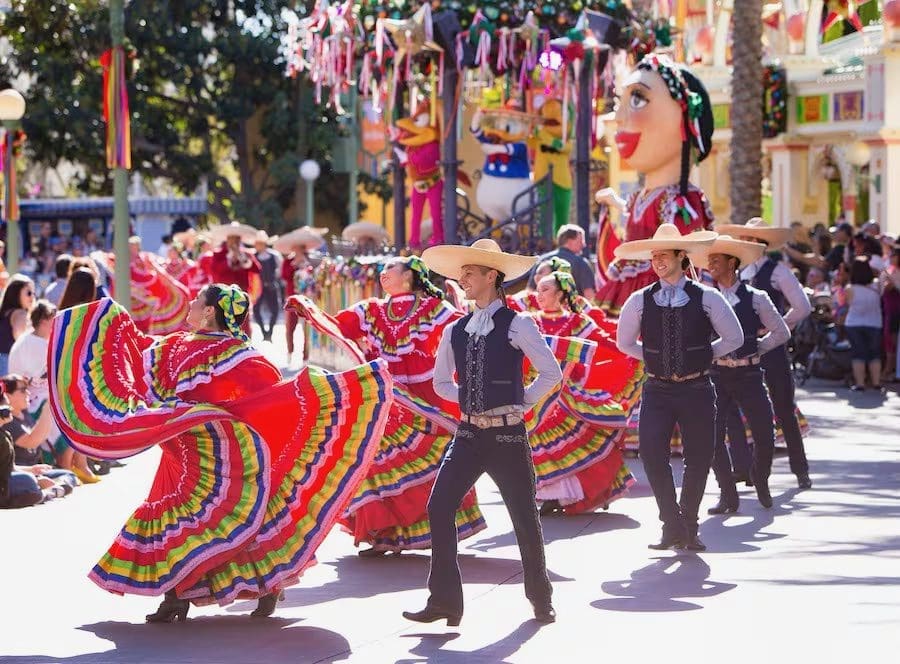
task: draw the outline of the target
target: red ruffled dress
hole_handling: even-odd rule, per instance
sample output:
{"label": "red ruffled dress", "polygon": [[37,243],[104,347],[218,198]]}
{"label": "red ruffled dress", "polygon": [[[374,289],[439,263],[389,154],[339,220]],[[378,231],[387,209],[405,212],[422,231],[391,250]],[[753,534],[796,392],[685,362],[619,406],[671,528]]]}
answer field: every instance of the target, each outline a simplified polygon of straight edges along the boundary
{"label": "red ruffled dress", "polygon": [[640,363],[622,354],[608,334],[585,313],[563,312],[552,314],[539,312],[532,314],[563,368],[564,380],[559,390],[535,409],[534,427],[530,434],[537,479],[537,500],[558,500],[568,514],[592,511],[622,496],[635,481],[622,458],[620,444],[632,410],[639,397],[641,380]]}
{"label": "red ruffled dress", "polygon": [[[385,299],[367,299],[333,316],[324,313],[305,296],[294,296],[290,301],[318,331],[331,337],[354,356],[371,360],[377,358],[387,361],[394,383],[394,399],[381,447],[369,473],[350,505],[342,522],[358,543],[367,542],[377,549],[394,551],[431,548],[431,536],[427,513],[427,504],[434,478],[459,421],[459,407],[435,394],[432,381],[437,350],[444,328],[462,315],[442,299],[418,294],[404,294]],[[456,518],[458,537],[463,540],[486,527],[474,489],[465,496]]]}
{"label": "red ruffled dress", "polygon": [[169,275],[187,288],[191,298],[195,297],[207,282],[203,272],[195,261],[187,259],[170,259],[165,262],[165,268]]}
{"label": "red ruffled dress", "polygon": [[366,476],[378,448],[392,398],[390,375],[381,361],[336,374],[308,370],[285,382],[277,369],[248,344],[225,333],[178,333],[157,339],[141,334],[126,311],[109,299],[63,311],[55,320],[49,351],[50,401],[57,424],[76,449],[97,458],[124,458],[158,445],[163,453],[150,492],[90,574],[90,579],[109,592],[157,596],[171,590],[197,604],[224,603],[273,593],[296,582],[304,570],[315,562],[314,553]]}
{"label": "red ruffled dress", "polygon": [[[684,234],[711,228],[714,218],[708,201],[703,191],[693,185],[689,185],[685,206],[680,206],[679,188],[677,184],[636,193],[631,196],[627,207],[625,233],[625,242],[651,238],[661,223],[674,223]],[[597,306],[608,315],[617,316],[625,302],[632,293],[653,283],[657,280],[649,261],[613,259],[612,251],[619,243],[608,224],[601,224],[600,239],[598,243],[598,257],[600,276],[606,281],[599,289],[596,296]],[[687,217],[679,210],[684,207]]]}

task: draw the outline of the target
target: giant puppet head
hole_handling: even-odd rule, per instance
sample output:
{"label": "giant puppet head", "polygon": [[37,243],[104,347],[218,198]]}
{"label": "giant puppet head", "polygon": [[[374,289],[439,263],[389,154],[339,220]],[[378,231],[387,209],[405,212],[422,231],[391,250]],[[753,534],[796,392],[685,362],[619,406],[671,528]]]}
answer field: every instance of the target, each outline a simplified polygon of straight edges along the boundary
{"label": "giant puppet head", "polygon": [[490,107],[483,109],[482,129],[486,138],[493,144],[508,144],[526,141],[530,131],[533,118],[523,111],[521,102],[511,98],[500,107]]}
{"label": "giant puppet head", "polygon": [[713,116],[708,94],[702,83],[688,70],[665,56],[651,54],[644,57],[627,79],[620,97],[616,117],[618,128],[615,139],[620,155],[632,168],[645,175],[654,186],[679,183],[684,195],[693,155],[697,162],[701,161],[710,153],[713,129]]}

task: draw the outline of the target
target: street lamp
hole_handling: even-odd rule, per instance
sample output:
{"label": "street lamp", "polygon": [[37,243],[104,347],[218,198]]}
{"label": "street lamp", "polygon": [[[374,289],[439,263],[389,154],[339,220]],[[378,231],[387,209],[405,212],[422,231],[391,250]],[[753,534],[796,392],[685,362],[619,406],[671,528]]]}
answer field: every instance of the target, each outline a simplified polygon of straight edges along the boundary
{"label": "street lamp", "polygon": [[314,183],[321,173],[321,167],[315,160],[307,159],[302,162],[299,167],[299,173],[301,177],[306,183],[306,216],[305,225],[313,226],[314,204]]}
{"label": "street lamp", "polygon": [[25,101],[20,93],[12,89],[0,91],[0,119],[6,131],[6,153],[4,157],[4,185],[5,191],[3,207],[4,217],[7,224],[7,270],[11,275],[18,271],[20,247],[19,215],[15,177],[16,171],[14,146],[15,142],[15,133],[19,123],[25,112]]}

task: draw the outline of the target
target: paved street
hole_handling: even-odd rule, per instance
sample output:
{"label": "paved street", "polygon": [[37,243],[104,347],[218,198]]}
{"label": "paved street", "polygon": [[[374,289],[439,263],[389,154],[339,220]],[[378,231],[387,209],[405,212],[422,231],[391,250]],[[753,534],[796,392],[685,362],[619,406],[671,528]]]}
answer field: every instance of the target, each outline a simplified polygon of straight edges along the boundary
{"label": "paved street", "polygon": [[[241,602],[226,608],[192,608],[187,624],[144,625],[144,614],[155,610],[158,599],[113,596],[96,588],[85,575],[148,489],[158,455],[152,451],[133,459],[95,485],[78,489],[73,496],[40,507],[0,513],[4,534],[0,560],[4,581],[0,662],[18,663],[333,662],[400,663],[429,662],[737,662],[764,659],[771,662],[833,662],[876,657],[876,661],[896,661],[900,636],[900,398],[894,391],[884,398],[819,383],[800,391],[800,403],[813,428],[807,446],[815,489],[799,493],[784,456],[778,456],[772,482],[775,509],[761,510],[749,488],[739,516],[707,518],[700,531],[710,551],[700,555],[650,552],[645,545],[659,536],[655,508],[639,462],[631,464],[641,484],[607,512],[581,517],[545,519],[544,527],[559,623],[541,628],[533,619],[523,593],[514,535],[495,487],[484,479],[477,488],[490,527],[461,547],[467,611],[459,629],[404,622],[399,612],[424,606],[427,553],[390,556],[376,561],[357,558],[348,535],[334,531],[320,550],[319,561],[287,595],[271,620],[252,620],[246,616],[256,603]],[[704,509],[715,501],[714,482],[711,477]],[[266,352],[284,362],[274,348],[265,344]]]}

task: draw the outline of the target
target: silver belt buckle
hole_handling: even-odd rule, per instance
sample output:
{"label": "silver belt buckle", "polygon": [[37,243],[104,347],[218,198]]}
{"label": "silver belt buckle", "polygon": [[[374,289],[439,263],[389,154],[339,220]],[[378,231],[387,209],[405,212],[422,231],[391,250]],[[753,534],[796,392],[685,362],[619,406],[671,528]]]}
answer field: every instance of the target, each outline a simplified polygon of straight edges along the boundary
{"label": "silver belt buckle", "polygon": [[738,366],[737,364],[737,360],[733,358],[725,358],[726,364],[729,368],[734,368]]}
{"label": "silver belt buckle", "polygon": [[484,415],[480,415],[475,418],[475,424],[477,428],[484,429],[491,427],[491,417]]}

